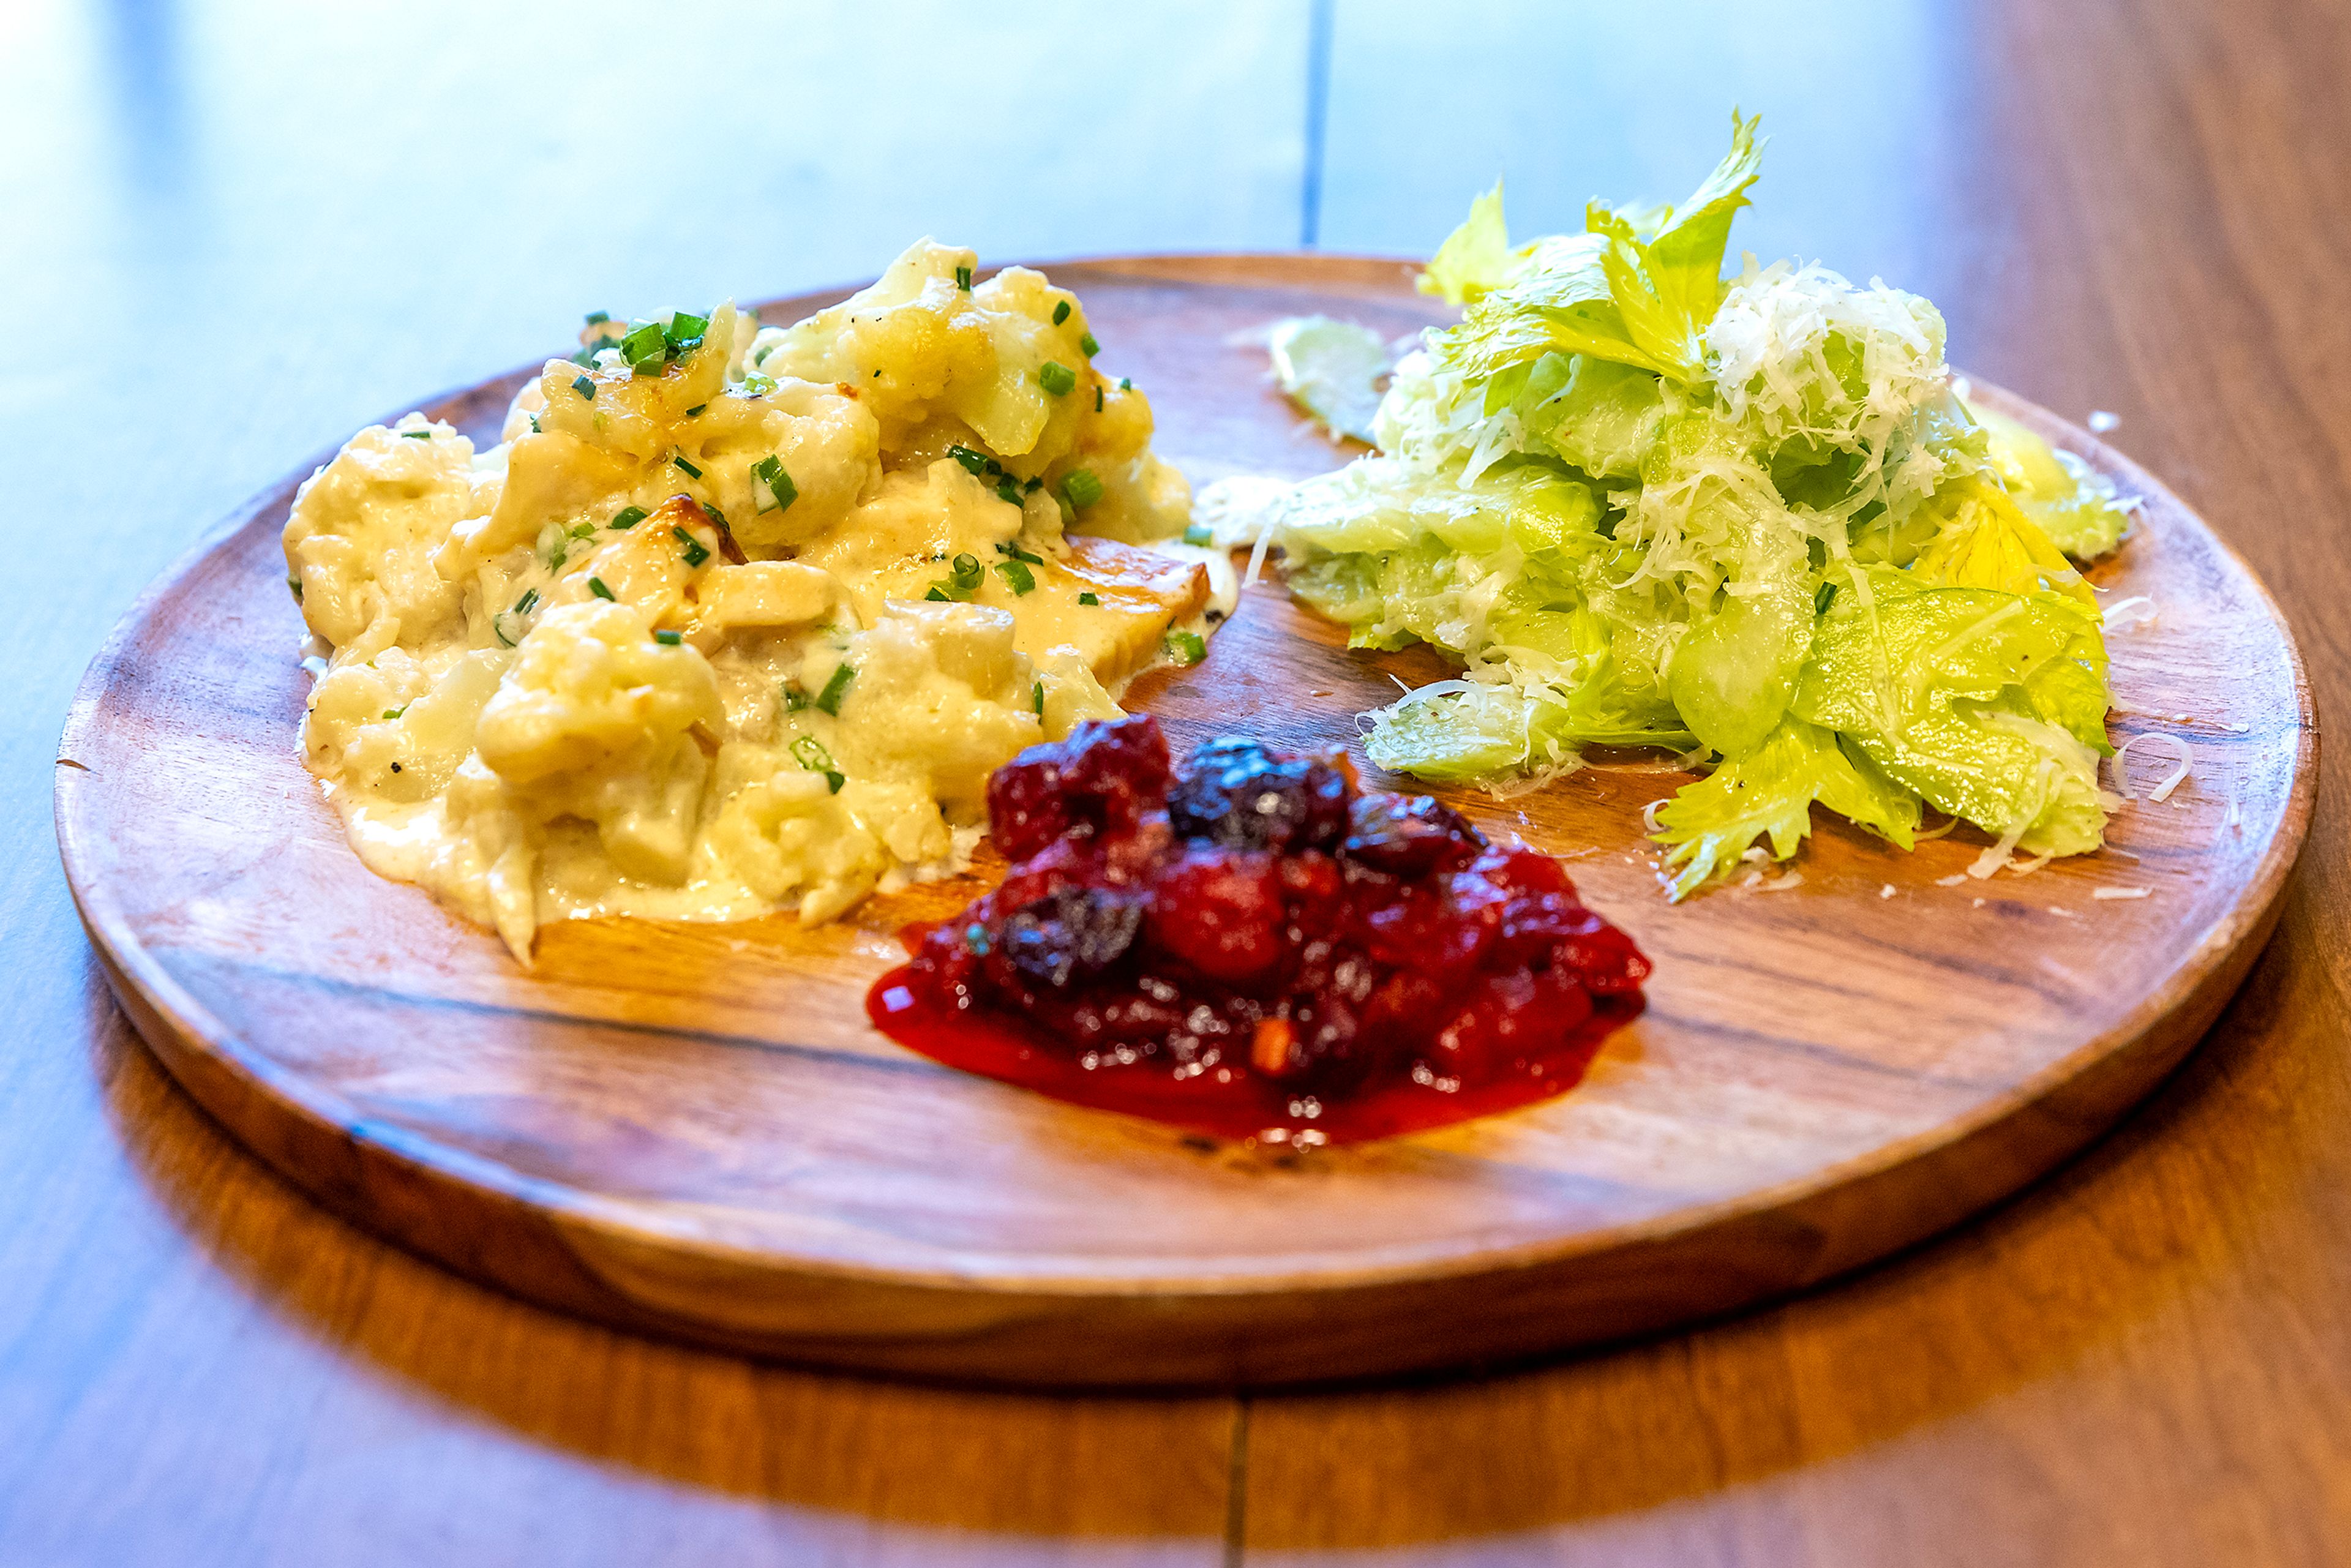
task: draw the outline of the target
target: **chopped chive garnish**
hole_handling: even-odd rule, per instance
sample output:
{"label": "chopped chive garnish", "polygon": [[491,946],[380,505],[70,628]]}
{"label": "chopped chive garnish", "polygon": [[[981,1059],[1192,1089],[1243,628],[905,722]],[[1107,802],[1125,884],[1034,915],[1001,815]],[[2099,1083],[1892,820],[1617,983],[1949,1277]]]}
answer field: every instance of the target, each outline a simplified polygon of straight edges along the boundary
{"label": "chopped chive garnish", "polygon": [[973,288],[973,267],[959,266],[954,270],[957,288],[962,291],[968,292]]}
{"label": "chopped chive garnish", "polygon": [[551,572],[560,569],[568,558],[568,543],[564,540],[559,540],[549,553],[548,562],[548,568]]}
{"label": "chopped chive garnish", "polygon": [[1063,324],[1068,319],[1071,311],[1071,303],[1067,300],[1061,300],[1056,306],[1051,317],[1052,324],[1058,326]]}
{"label": "chopped chive garnish", "polygon": [[1017,543],[1004,543],[998,546],[998,551],[1016,560],[1034,565],[1042,563],[1042,558],[1023,549]]}
{"label": "chopped chive garnish", "polygon": [[648,366],[658,368],[668,356],[669,345],[663,328],[655,323],[649,322],[632,330],[620,340],[618,347],[633,371],[643,375]]}
{"label": "chopped chive garnish", "polygon": [[846,780],[826,747],[813,737],[803,736],[795,740],[789,748],[795,759],[800,762],[805,770],[822,774],[827,780],[829,792],[837,794]]}
{"label": "chopped chive garnish", "polygon": [[1095,412],[1102,413],[1104,407],[1104,395],[1103,389],[1098,384],[1095,390]]}
{"label": "chopped chive garnish", "polygon": [[947,602],[951,601],[950,595],[939,585],[935,583],[929,586],[925,595],[925,601]]}
{"label": "chopped chive garnish", "polygon": [[536,413],[528,416],[532,433],[538,434],[543,433],[539,418]]}
{"label": "chopped chive garnish", "polygon": [[797,487],[778,456],[770,455],[751,467],[750,476],[754,482],[755,509],[763,512],[789,507],[797,500]]}
{"label": "chopped chive garnish", "polygon": [[810,699],[805,690],[796,683],[787,682],[782,688],[784,707],[786,712],[798,712],[808,706]]}
{"label": "chopped chive garnish", "polygon": [[1165,639],[1166,651],[1180,664],[1186,665],[1196,664],[1206,657],[1206,641],[1199,633],[1189,632],[1176,632],[1168,633]]}
{"label": "chopped chive garnish", "polygon": [[698,416],[707,409],[707,403],[694,406],[685,411],[684,417],[691,418]]}
{"label": "chopped chive garnish", "polygon": [[287,580],[287,587],[298,602],[301,601],[303,597],[303,587],[299,578],[288,577]]}
{"label": "chopped chive garnish", "polygon": [[1016,596],[1022,596],[1033,591],[1035,585],[1034,576],[1027,563],[1015,559],[996,563],[995,569],[1011,589]]}
{"label": "chopped chive garnish", "polygon": [[597,597],[608,601],[615,601],[615,596],[607,585],[598,577],[591,575],[588,580],[588,586],[590,592]]}
{"label": "chopped chive garnish", "polygon": [[649,514],[640,507],[632,506],[625,508],[615,516],[609,526],[614,530],[626,531],[644,520]]}
{"label": "chopped chive garnish", "polygon": [[1081,351],[1090,359],[1097,355],[1101,347],[1098,341],[1089,331],[1081,334]]}
{"label": "chopped chive garnish", "polygon": [[672,463],[691,477],[698,479],[702,476],[702,470],[686,458],[682,453],[673,453]]}
{"label": "chopped chive garnish", "polygon": [[684,545],[683,557],[689,569],[698,569],[709,559],[710,551],[698,539],[681,527],[673,526],[673,535]]}
{"label": "chopped chive garnish", "polygon": [[585,315],[585,324],[591,326],[602,324],[611,320],[609,312],[599,310]]}
{"label": "chopped chive garnish", "polygon": [[1205,547],[1214,544],[1214,532],[1207,525],[1196,523],[1186,527],[1182,537],[1185,544],[1196,547]]}
{"label": "chopped chive garnish", "polygon": [[682,641],[682,632],[675,630],[662,629],[653,632],[653,636],[656,643],[667,646],[677,646]]}
{"label": "chopped chive garnish", "polygon": [[998,485],[996,491],[998,497],[1007,503],[1017,507],[1021,504],[1021,493],[1012,480],[1008,477]]}
{"label": "chopped chive garnish", "polygon": [[778,383],[773,378],[756,372],[746,377],[743,383],[744,390],[754,397],[774,392]]}
{"label": "chopped chive garnish", "polygon": [[597,530],[595,524],[582,523],[574,527],[569,530],[569,537],[575,539],[583,539],[592,537]]}
{"label": "chopped chive garnish", "polygon": [[671,353],[683,353],[699,346],[707,329],[708,317],[681,312],[674,315],[663,335]]}
{"label": "chopped chive garnish", "polygon": [[1023,488],[1025,493],[1034,493],[1042,487],[1043,480],[1040,476],[1033,476],[1028,480]]}
{"label": "chopped chive garnish", "polygon": [[596,392],[596,386],[593,381],[585,374],[576,378],[571,384],[573,390],[585,400],[592,401]]}
{"label": "chopped chive garnish", "polygon": [[1057,361],[1049,361],[1039,371],[1039,382],[1045,391],[1055,396],[1062,396],[1074,390],[1077,383],[1076,372]]}
{"label": "chopped chive garnish", "polygon": [[986,455],[958,444],[950,446],[947,455],[976,477],[982,476],[994,464]]}
{"label": "chopped chive garnish", "polygon": [[837,665],[829,680],[815,699],[815,705],[820,711],[835,716],[839,714],[841,704],[855,675],[854,668],[845,662]]}
{"label": "chopped chive garnish", "polygon": [[1088,469],[1079,468],[1071,471],[1063,480],[1063,492],[1073,507],[1082,509],[1100,500],[1105,490],[1102,481]]}
{"label": "chopped chive garnish", "polygon": [[1040,719],[1044,713],[1045,691],[1040,678],[1032,685],[1032,709]]}
{"label": "chopped chive garnish", "polygon": [[434,434],[433,430],[429,428],[409,430],[400,433],[403,438],[413,439],[430,439]]}
{"label": "chopped chive garnish", "polygon": [[1123,377],[1118,382],[1118,388],[1123,392],[1131,391],[1133,384],[1131,379]]}
{"label": "chopped chive garnish", "polygon": [[1834,582],[1823,582],[1815,596],[1815,615],[1825,614],[1834,601],[1839,586]]}
{"label": "chopped chive garnish", "polygon": [[388,722],[399,719],[404,713],[406,705],[402,705],[402,707],[383,710],[381,718],[381,722]]}
{"label": "chopped chive garnish", "polygon": [[538,591],[534,588],[527,591],[518,600],[513,608],[513,613],[519,615],[527,615],[536,607],[539,597]]}
{"label": "chopped chive garnish", "polygon": [[1101,601],[1098,594],[1092,591],[1081,591],[1078,597],[1078,603],[1082,606],[1098,606]]}

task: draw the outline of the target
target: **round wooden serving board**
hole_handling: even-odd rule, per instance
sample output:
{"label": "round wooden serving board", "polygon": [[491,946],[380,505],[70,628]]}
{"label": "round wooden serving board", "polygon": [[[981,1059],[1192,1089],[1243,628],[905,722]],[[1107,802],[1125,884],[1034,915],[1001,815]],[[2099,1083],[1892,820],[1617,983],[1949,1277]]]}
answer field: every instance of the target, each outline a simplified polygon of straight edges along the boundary
{"label": "round wooden serving board", "polygon": [[[2105,1128],[2171,1069],[2214,1018],[2271,929],[2312,808],[2316,742],[2309,690],[2287,627],[2249,570],[2192,513],[2126,459],[2041,410],[1978,388],[2147,500],[2122,553],[2092,575],[2111,596],[2150,595],[2160,619],[2111,637],[2116,737],[2160,727],[2189,742],[2195,771],[2167,802],[2126,806],[2101,854],[1949,886],[1984,841],[1967,831],[1902,855],[1821,815],[1792,887],[1719,890],[1675,909],[1659,894],[1639,812],[1683,781],[1649,765],[1600,767],[1508,802],[1453,797],[1489,828],[1565,856],[1583,894],[1656,960],[1646,1017],[1612,1040],[1580,1089],[1533,1109],[1384,1143],[1297,1155],[1216,1143],[967,1077],[902,1051],[870,1030],[861,1004],[902,923],[959,905],[994,872],[874,902],[835,926],[557,924],[526,975],[494,937],[362,868],[296,752],[307,688],[277,539],[302,467],[247,506],[139,602],[89,671],[63,738],[56,802],[63,859],[86,924],[125,1011],[186,1089],[263,1157],[341,1213],[458,1270],[544,1302],[635,1327],[805,1362],[993,1382],[1070,1385],[1248,1385],[1373,1375],[1506,1358],[1654,1329],[1811,1284],[1925,1236],[2017,1188]],[[1161,451],[1199,484],[1231,472],[1306,475],[1345,460],[1272,392],[1249,332],[1281,316],[1323,310],[1398,335],[1437,319],[1401,264],[1307,256],[1105,260],[1051,268],[1085,300],[1109,369],[1154,397]],[[1203,665],[1137,686],[1178,746],[1228,729],[1301,747],[1353,738],[1354,714],[1441,670],[1426,653],[1358,657],[1269,584],[1251,591]],[[519,372],[428,409],[490,441]],[[2141,790],[2169,768],[2164,747],[2133,753]],[[789,320],[839,293],[769,307]]]}

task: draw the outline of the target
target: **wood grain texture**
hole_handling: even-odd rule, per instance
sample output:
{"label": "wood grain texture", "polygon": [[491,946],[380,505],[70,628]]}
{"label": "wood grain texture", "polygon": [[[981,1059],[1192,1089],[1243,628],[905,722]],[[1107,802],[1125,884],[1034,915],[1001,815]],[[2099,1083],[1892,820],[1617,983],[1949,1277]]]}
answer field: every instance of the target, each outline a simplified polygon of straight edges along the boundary
{"label": "wood grain texture", "polygon": [[[2147,498],[2135,535],[2099,586],[2158,601],[2157,624],[2114,639],[2118,727],[2188,733],[2199,767],[2171,799],[2125,810],[2105,852],[2022,877],[1942,887],[1981,847],[1970,833],[1904,855],[1834,827],[1820,832],[1792,891],[1727,890],[1669,911],[1657,895],[1638,810],[1681,780],[1637,761],[1499,804],[1456,797],[1490,829],[1568,857],[1588,900],[1634,933],[1658,963],[1647,1016],[1611,1042],[1582,1089],[1532,1111],[1302,1159],[1236,1146],[1204,1151],[1172,1129],[1074,1109],[921,1061],[872,1035],[862,1002],[900,924],[958,907],[987,872],[874,904],[833,927],[559,923],[525,975],[495,940],[359,865],[295,756],[305,679],[284,654],[298,626],[273,564],[292,475],[135,611],[94,666],[67,734],[57,810],[68,877],[122,1005],[177,1078],[264,1157],[339,1209],[430,1256],[536,1299],[624,1324],[806,1362],[1008,1383],[1203,1385],[1338,1379],[1514,1357],[1712,1314],[1846,1270],[2002,1197],[2109,1124],[2207,1028],[2267,933],[2306,824],[2316,759],[2305,685],[2284,626],[2244,568],[2153,480],[2086,436],[1987,389]],[[1314,471],[1341,458],[1269,391],[1246,331],[1282,314],[1333,310],[1397,334],[1428,317],[1395,263],[1267,256],[1064,264],[1054,276],[1087,300],[1112,369],[1155,391],[1165,453],[1190,470]],[[1202,666],[1155,675],[1131,695],[1184,743],[1234,727],[1291,746],[1328,745],[1389,689],[1389,673],[1437,674],[1430,655],[1359,658],[1269,586],[1251,591]],[[495,425],[513,377],[432,410],[479,434]],[[775,307],[792,319],[830,295]]]}
{"label": "wood grain texture", "polygon": [[[984,1396],[758,1365],[611,1332],[491,1292],[338,1220],[246,1155],[157,1068],[112,1005],[56,862],[51,747],[92,652],[137,594],[255,484],[419,387],[468,382],[559,339],[582,308],[653,309],[714,289],[804,287],[867,269],[957,198],[991,256],[1289,242],[1298,228],[1202,235],[1252,177],[1297,186],[1264,144],[1305,102],[1215,53],[1121,57],[1014,50],[958,108],[943,165],[937,71],[910,64],[902,14],[862,13],[814,43],[800,11],[714,7],[700,25],[917,132],[841,152],[838,118],[562,113],[643,92],[636,12],[594,2],[381,16],[258,1],[136,9],[35,0],[0,11],[0,143],[37,154],[1,162],[0,267],[27,320],[74,323],[77,350],[0,364],[13,442],[19,615],[0,618],[0,1562],[42,1568],[1092,1562],[1968,1568],[2332,1568],[2351,1556],[2351,799],[2339,745],[2323,758],[2319,807],[2274,939],[2206,1040],[2144,1107],[2064,1169],[1928,1246],[1771,1309],[1505,1376],[1247,1402]],[[2339,6],[2300,0],[2015,0],[1625,7],[1607,20],[1500,0],[1449,9],[1456,55],[1419,47],[1434,13],[1394,0],[1336,0],[1322,232],[1332,245],[1424,251],[1499,167],[1528,222],[1573,222],[1584,193],[1679,195],[1729,102],[1764,109],[1774,145],[1741,245],[1786,245],[1935,298],[1963,363],[2053,409],[2120,413],[2114,441],[2178,489],[2273,588],[2302,640],[2324,725],[2340,727],[2351,683],[2351,428],[2336,382],[2351,337],[2351,31]],[[205,345],[198,418],[92,418],[91,410],[193,329]],[[1177,94],[1179,132],[1068,136],[1038,105],[1075,75],[1112,97]],[[757,188],[681,245],[659,189],[717,146]],[[1007,138],[1036,151],[1009,183],[986,177]],[[1061,22],[1100,47],[1102,19],[1072,8]]]}

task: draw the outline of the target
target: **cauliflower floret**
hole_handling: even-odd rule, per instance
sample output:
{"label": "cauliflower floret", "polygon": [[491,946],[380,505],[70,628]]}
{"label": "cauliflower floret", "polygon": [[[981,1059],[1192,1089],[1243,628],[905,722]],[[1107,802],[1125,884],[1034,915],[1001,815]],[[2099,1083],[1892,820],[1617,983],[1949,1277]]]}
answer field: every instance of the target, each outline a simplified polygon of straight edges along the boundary
{"label": "cauliflower floret", "polygon": [[455,523],[491,511],[500,489],[495,475],[475,472],[471,441],[412,413],[395,430],[375,425],[361,432],[298,490],[282,538],[285,556],[309,630],[340,649],[366,641],[370,651],[396,643],[414,648],[444,632],[461,614],[461,593],[433,567],[433,553]]}
{"label": "cauliflower floret", "polygon": [[[835,750],[850,777],[883,774],[927,780],[930,794],[954,813],[975,820],[983,808],[987,776],[1022,748],[1043,739],[1042,723],[1034,710],[1034,674],[1028,659],[1016,651],[1012,615],[991,607],[953,602],[892,602],[874,627],[851,639],[846,657],[856,674],[841,705]],[[810,691],[822,687],[813,668],[802,677]]]}
{"label": "cauliflower floret", "polygon": [[483,707],[475,733],[480,760],[547,818],[572,814],[596,824],[611,859],[627,874],[671,885],[684,879],[707,762],[702,743],[724,719],[717,686],[707,661],[689,645],[657,643],[641,612],[628,605],[595,601],[549,607],[522,640],[496,691]]}

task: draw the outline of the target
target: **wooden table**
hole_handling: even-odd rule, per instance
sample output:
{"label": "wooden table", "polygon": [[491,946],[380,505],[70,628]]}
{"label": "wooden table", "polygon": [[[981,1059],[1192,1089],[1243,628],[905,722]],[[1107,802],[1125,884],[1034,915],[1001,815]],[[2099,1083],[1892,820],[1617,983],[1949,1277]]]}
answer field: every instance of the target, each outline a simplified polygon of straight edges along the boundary
{"label": "wooden table", "polygon": [[[1690,5],[1573,16],[1536,4],[1438,7],[1318,0],[1113,15],[1077,5],[1014,16],[938,4],[778,22],[750,5],[648,40],[618,5],[502,8],[495,35],[462,34],[457,8],[71,7],[60,0],[0,11],[0,275],[15,327],[0,364],[14,609],[0,632],[0,1563],[39,1565],[1255,1561],[1376,1549],[1383,1562],[1949,1564],[2337,1563],[2351,1558],[2351,1088],[2345,1072],[2345,764],[2328,760],[2314,837],[2278,936],[2235,1005],[2178,1079],[2110,1139],[2003,1210],[1863,1277],[1738,1321],[1561,1364],[1427,1386],[1234,1400],[1030,1399],[809,1375],[638,1340],[543,1313],[459,1281],[326,1218],[223,1138],[162,1077],[109,1003],[58,876],[48,818],[52,744],[71,687],[108,623],[228,503],[370,417],[559,344],[581,309],[647,310],[870,273],[926,227],[997,257],[1189,246],[1425,250],[1499,166],[1522,227],[1572,225],[1586,193],[1678,195],[1718,154],[1734,97],[1777,137],[1741,246],[1806,254],[1928,293],[1949,316],[1956,360],[2064,413],[2117,413],[2116,442],[2169,480],[2252,559],[2294,616],[2329,723],[2351,661],[2351,554],[2343,542],[2351,351],[2351,22],[2296,3]],[[932,66],[900,53],[972,30]]]}

